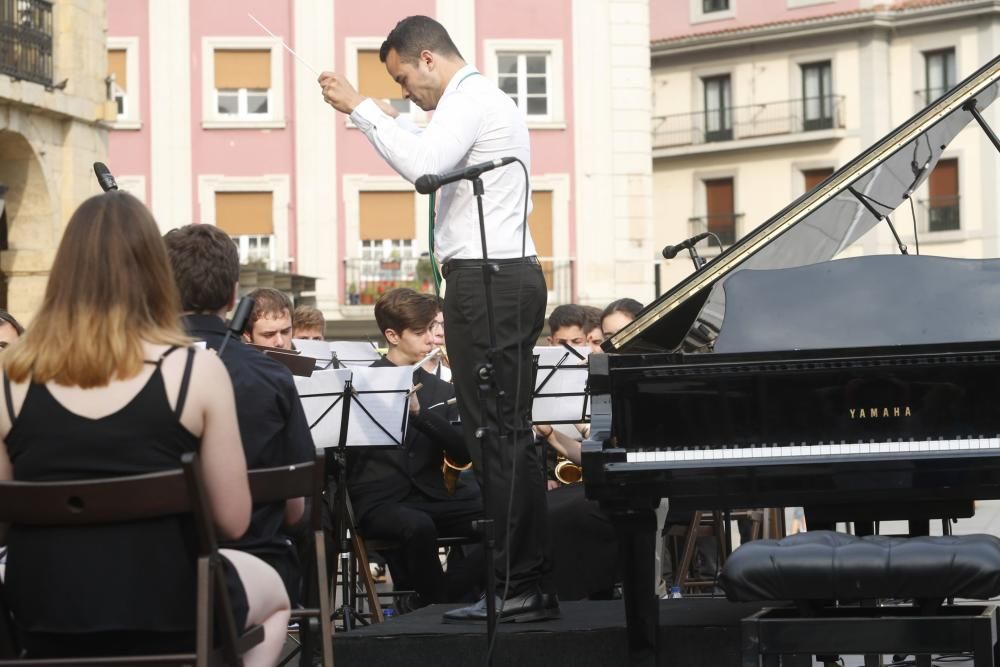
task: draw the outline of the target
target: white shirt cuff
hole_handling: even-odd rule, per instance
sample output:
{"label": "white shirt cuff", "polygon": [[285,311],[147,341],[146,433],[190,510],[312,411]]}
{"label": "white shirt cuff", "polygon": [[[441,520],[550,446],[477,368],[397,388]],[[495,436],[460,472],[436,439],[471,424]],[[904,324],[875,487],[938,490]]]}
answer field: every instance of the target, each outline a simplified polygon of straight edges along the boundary
{"label": "white shirt cuff", "polygon": [[377,121],[388,117],[371,98],[365,98],[362,102],[358,104],[350,115],[351,120],[355,126],[366,133]]}

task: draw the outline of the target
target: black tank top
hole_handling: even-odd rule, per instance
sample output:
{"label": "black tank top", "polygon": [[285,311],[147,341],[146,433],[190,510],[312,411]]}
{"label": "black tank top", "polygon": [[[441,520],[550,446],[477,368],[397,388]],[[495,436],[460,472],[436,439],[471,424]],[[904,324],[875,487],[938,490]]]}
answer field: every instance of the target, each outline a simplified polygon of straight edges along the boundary
{"label": "black tank top", "polygon": [[[9,604],[20,627],[26,631],[63,633],[126,630],[186,631],[192,629],[196,576],[192,555],[195,536],[190,521],[177,516],[109,525],[49,528],[11,528],[5,586]],[[3,377],[12,427],[5,440],[16,481],[53,481],[141,474],[177,468],[182,453],[198,450],[199,440],[180,423],[190,377],[194,350],[190,347],[175,408],[171,411],[161,371],[162,360],[178,348],[171,348],[152,364],[156,367],[143,388],[121,409],[97,420],[74,414],[61,405],[43,384],[30,384],[20,413],[14,417],[7,376]]]}

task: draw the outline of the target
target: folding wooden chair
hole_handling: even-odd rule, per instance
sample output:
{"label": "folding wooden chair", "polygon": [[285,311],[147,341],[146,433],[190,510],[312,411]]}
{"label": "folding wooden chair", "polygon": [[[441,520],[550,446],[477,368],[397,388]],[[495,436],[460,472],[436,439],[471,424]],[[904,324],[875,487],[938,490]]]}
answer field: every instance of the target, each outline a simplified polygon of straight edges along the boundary
{"label": "folding wooden chair", "polygon": [[[299,622],[300,652],[300,664],[307,666],[311,664],[316,639],[319,639],[324,667],[333,667],[332,644],[332,616],[326,554],[322,523],[323,503],[323,491],[325,484],[325,452],[317,450],[314,461],[302,464],[263,469],[252,470],[249,474],[251,493],[255,504],[272,502],[301,497],[310,498],[308,561],[303,564],[303,608],[292,609],[291,618]],[[283,661],[284,665],[293,657],[294,653]]]}
{"label": "folding wooden chair", "polygon": [[15,623],[3,601],[3,588],[0,584],[0,665],[34,665],[193,664],[197,667],[241,665],[243,653],[264,640],[263,626],[255,626],[240,634],[235,624],[202,475],[195,453],[183,454],[181,469],[135,476],[60,482],[0,482],[0,521],[25,526],[84,526],[154,518],[182,514],[192,514],[197,532],[197,578],[195,644],[191,652],[156,655],[37,659],[23,656],[13,629]]}

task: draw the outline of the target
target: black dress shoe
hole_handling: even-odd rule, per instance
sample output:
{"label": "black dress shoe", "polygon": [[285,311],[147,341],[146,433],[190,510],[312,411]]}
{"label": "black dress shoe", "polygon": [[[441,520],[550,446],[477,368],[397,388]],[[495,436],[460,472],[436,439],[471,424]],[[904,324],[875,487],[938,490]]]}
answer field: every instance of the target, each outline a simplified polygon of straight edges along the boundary
{"label": "black dress shoe", "polygon": [[[542,593],[536,589],[529,589],[504,601],[497,597],[496,602],[497,619],[499,623],[518,622],[534,622],[560,618],[560,613],[557,595]],[[444,623],[482,623],[488,620],[486,595],[485,595],[474,605],[444,612],[443,619]]]}

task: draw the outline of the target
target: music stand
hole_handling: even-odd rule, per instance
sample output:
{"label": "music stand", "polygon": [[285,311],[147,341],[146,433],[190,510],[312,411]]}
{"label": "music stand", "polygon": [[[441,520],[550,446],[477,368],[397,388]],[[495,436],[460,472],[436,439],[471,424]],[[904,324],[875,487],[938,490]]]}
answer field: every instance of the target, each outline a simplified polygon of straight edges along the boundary
{"label": "music stand", "polygon": [[296,378],[296,384],[316,446],[327,449],[328,469],[336,473],[336,491],[333,495],[331,508],[339,555],[342,603],[333,616],[342,618],[345,631],[349,631],[355,621],[366,623],[350,604],[353,583],[351,565],[352,553],[367,568],[367,561],[360,543],[347,490],[347,449],[358,449],[397,447],[402,445],[408,421],[408,405],[413,371],[412,367],[379,367],[318,371],[309,378]]}
{"label": "music stand", "polygon": [[293,338],[292,342],[294,349],[298,350],[302,356],[313,358],[315,365],[315,370],[325,370],[338,367],[335,361],[336,357],[330,347],[328,342],[321,340],[301,339]]}
{"label": "music stand", "polygon": [[332,353],[337,359],[341,366],[350,368],[367,367],[380,358],[378,350],[372,343],[365,341],[330,341],[328,344]]}
{"label": "music stand", "polygon": [[532,407],[532,422],[536,424],[573,424],[590,421],[589,389],[587,384],[589,367],[586,349],[563,346],[551,346],[534,348],[535,362],[534,366],[535,376]]}
{"label": "music stand", "polygon": [[315,364],[311,357],[301,356],[298,351],[278,348],[249,343],[245,343],[250,347],[258,350],[287,367],[295,376],[308,377],[312,374]]}

